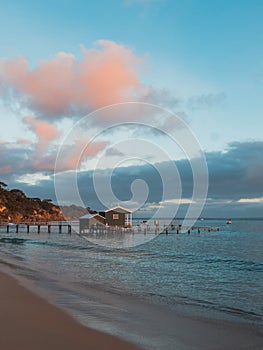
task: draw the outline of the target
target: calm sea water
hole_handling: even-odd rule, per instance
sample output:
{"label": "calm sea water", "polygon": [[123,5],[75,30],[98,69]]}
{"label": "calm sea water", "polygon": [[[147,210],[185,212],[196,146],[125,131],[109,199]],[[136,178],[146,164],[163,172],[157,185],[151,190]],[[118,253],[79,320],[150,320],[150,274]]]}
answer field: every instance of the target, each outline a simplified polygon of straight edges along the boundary
{"label": "calm sea water", "polygon": [[[171,313],[175,312],[200,317],[214,318],[263,325],[263,220],[235,220],[232,225],[226,225],[224,221],[201,221],[199,226],[219,226],[221,231],[201,231],[201,233],[161,235],[146,243],[129,249],[113,249],[95,245],[75,234],[41,233],[12,232],[8,234],[0,227],[0,261],[3,262],[7,257],[12,258],[16,273],[32,279],[38,285],[52,292],[56,297],[56,303],[65,308],[87,325],[133,340],[131,333],[142,339],[138,342],[149,348],[154,348],[151,343],[152,336],[151,332],[155,332],[152,322],[152,310],[160,309]],[[172,335],[172,330],[166,324],[162,334],[168,343]],[[149,330],[145,332],[140,331],[145,324],[149,324]],[[155,348],[161,345],[155,340]],[[169,343],[164,348],[169,349]]]}

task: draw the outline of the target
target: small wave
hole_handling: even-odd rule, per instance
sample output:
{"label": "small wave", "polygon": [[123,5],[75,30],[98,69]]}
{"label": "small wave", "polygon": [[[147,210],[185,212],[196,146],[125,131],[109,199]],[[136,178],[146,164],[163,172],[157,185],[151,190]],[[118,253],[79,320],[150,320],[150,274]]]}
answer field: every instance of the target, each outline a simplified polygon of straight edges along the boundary
{"label": "small wave", "polygon": [[241,309],[232,307],[222,306],[217,306],[218,310],[221,311],[222,311],[231,315],[243,316],[245,318],[249,320],[258,320],[261,322],[262,322],[263,316],[262,314],[258,313],[248,310]]}
{"label": "small wave", "polygon": [[249,260],[244,260],[225,258],[209,258],[203,260],[208,264],[214,264],[219,266],[221,264],[227,264],[240,271],[242,270],[247,271],[261,271],[263,267],[263,263],[255,261]]}
{"label": "small wave", "polygon": [[23,244],[28,240],[26,239],[20,238],[16,238],[2,237],[4,238],[0,238],[0,243],[4,243],[19,244]]}

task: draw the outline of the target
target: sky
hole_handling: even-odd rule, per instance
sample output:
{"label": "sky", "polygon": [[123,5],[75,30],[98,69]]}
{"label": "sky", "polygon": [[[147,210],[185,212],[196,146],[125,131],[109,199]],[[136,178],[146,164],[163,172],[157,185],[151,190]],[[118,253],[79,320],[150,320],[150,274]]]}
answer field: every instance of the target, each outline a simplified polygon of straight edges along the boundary
{"label": "sky", "polygon": [[[157,208],[178,209],[178,215],[184,215],[192,204],[200,208],[200,215],[212,217],[263,217],[263,139],[262,135],[263,51],[263,3],[259,0],[114,0],[82,1],[60,0],[46,1],[17,0],[1,3],[0,60],[0,178],[11,188],[21,188],[27,195],[51,199],[60,204],[78,204],[99,209],[119,204],[138,209],[147,214],[153,213]],[[75,196],[75,186],[73,182],[77,183],[79,195]],[[98,192],[94,183],[94,173],[97,177]],[[107,191],[106,186],[110,186],[113,193]]]}

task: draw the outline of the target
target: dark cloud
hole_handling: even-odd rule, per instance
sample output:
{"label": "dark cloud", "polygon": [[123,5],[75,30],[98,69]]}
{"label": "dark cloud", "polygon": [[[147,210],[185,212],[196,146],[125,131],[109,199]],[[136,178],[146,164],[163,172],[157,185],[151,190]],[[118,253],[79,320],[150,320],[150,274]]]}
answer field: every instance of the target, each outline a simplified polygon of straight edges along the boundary
{"label": "dark cloud", "polygon": [[29,165],[29,161],[32,157],[33,151],[30,146],[26,145],[26,146],[19,145],[15,143],[2,143],[0,146],[0,171],[1,177],[5,175],[22,174],[31,169],[27,166]]}
{"label": "dark cloud", "polygon": [[252,142],[234,142],[230,144],[228,150],[224,152],[219,152],[207,153],[206,156],[209,172],[209,176],[210,180],[209,185],[209,197],[214,198],[220,198],[237,200],[241,198],[252,198],[263,197],[263,146],[263,142],[259,141]]}
{"label": "dark cloud", "polygon": [[[251,208],[247,212],[251,217],[253,212],[252,208],[255,208],[255,216],[259,216],[261,211],[263,216],[263,203],[239,203],[238,201],[243,198],[251,199],[263,197],[263,157],[263,141],[252,141],[250,142],[234,142],[230,144],[227,150],[218,152],[211,152],[206,154],[209,173],[209,187],[207,203],[204,213],[210,216],[220,216],[220,213],[225,214],[229,210],[229,216],[240,216],[243,212],[245,216],[247,208]],[[114,170],[111,174],[111,170],[101,170],[96,173],[97,179],[103,192],[106,185],[106,179],[111,176],[111,183],[114,194],[121,201],[131,200],[132,196],[131,185],[136,179],[140,179],[144,181],[148,184],[149,192],[147,203],[159,203],[162,199],[163,184],[160,175],[154,166],[146,164],[141,166],[133,166],[118,168]],[[54,180],[52,176],[49,180],[41,180],[35,186],[16,182],[15,175],[11,174],[1,175],[1,180],[7,182],[10,187],[18,187],[25,191],[28,195],[55,199]],[[93,185],[93,171],[83,172],[78,172],[78,187],[85,205],[98,209],[103,207],[98,198]],[[193,187],[193,178],[190,164],[188,160],[184,159],[174,162],[177,168],[182,182],[182,198],[191,198]],[[1,155],[0,162],[1,166],[6,161],[19,163],[22,158],[26,163],[26,158],[30,156],[30,150],[18,150],[10,148],[8,154],[3,154],[3,149],[0,150]],[[159,168],[166,173],[170,188],[175,190],[178,185],[174,175],[171,171],[170,162],[158,163]],[[65,192],[65,199],[68,190],[68,177],[70,173],[60,174],[59,181],[61,186]],[[18,169],[18,174],[26,173],[30,169]],[[171,190],[171,194],[166,199],[174,199],[174,192]],[[69,191],[68,203],[71,203],[72,199]]]}
{"label": "dark cloud", "polygon": [[263,203],[248,203],[226,202],[224,203],[213,203],[205,205],[203,210],[201,216],[205,217],[214,218],[218,218],[222,217],[231,219],[238,218],[263,218]]}

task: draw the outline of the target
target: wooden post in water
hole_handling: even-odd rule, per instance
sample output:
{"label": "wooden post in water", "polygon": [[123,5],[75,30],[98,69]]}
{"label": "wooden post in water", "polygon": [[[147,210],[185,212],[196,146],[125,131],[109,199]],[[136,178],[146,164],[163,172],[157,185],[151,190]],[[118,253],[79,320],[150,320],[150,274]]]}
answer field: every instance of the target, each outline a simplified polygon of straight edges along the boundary
{"label": "wooden post in water", "polygon": [[7,224],[7,231],[5,232],[9,233],[9,224]]}
{"label": "wooden post in water", "polygon": [[52,232],[51,231],[51,225],[48,225],[48,233]]}
{"label": "wooden post in water", "polygon": [[29,233],[29,230],[30,226],[31,225],[27,224],[27,233]]}
{"label": "wooden post in water", "polygon": [[16,233],[18,233],[19,227],[18,223],[17,225],[16,223]]}
{"label": "wooden post in water", "polygon": [[68,233],[71,234],[71,225],[69,223],[68,228]]}
{"label": "wooden post in water", "polygon": [[38,225],[38,235],[40,232],[40,225]]}
{"label": "wooden post in water", "polygon": [[63,232],[62,231],[62,226],[63,225],[59,224],[59,233]]}

